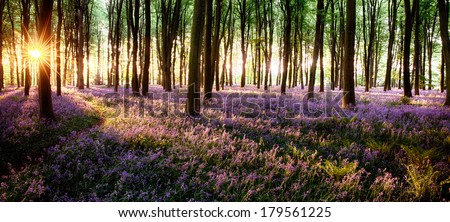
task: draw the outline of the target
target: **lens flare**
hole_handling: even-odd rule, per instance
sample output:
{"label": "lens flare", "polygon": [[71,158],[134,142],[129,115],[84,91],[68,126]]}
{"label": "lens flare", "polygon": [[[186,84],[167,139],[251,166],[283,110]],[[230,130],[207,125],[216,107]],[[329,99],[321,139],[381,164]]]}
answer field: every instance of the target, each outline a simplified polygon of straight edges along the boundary
{"label": "lens flare", "polygon": [[35,60],[37,60],[41,58],[42,54],[42,52],[40,50],[36,49],[30,49],[29,52],[30,57]]}

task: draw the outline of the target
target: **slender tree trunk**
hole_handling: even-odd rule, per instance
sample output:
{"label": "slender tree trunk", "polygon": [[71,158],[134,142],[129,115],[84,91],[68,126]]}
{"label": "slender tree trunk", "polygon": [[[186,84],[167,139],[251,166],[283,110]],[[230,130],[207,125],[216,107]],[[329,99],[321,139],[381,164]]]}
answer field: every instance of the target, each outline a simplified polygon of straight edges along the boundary
{"label": "slender tree trunk", "polygon": [[126,71],[125,78],[125,89],[129,89],[130,85],[130,66],[132,62],[133,58],[131,52],[131,44],[132,40],[131,36],[133,19],[134,19],[133,13],[133,9],[132,0],[127,0],[126,6],[127,22],[127,37],[125,41],[126,43],[127,50],[126,55],[127,59],[126,68],[125,73]]}
{"label": "slender tree trunk", "polygon": [[413,13],[414,13],[415,20],[414,35],[414,60],[413,62],[414,66],[413,70],[414,76],[414,95],[419,95],[420,85],[420,56],[421,52],[420,33],[420,22],[421,24],[420,18],[419,7],[417,7]]}
{"label": "slender tree trunk", "polygon": [[205,59],[204,57],[205,62],[204,77],[204,94],[205,98],[203,99],[207,100],[212,98],[212,93],[211,95],[212,90],[214,77],[213,70],[213,56],[212,58],[213,51],[212,47],[213,23],[213,1],[206,1],[206,17],[205,26],[206,24],[205,31],[205,46],[204,50]]}
{"label": "slender tree trunk", "polygon": [[212,50],[212,70],[213,78],[215,75],[215,81],[216,91],[220,91],[219,78],[219,70],[218,70],[220,51],[221,36],[222,36],[220,32],[221,29],[220,24],[221,26],[222,10],[222,0],[215,0],[216,5],[215,8],[215,15],[214,32]]}
{"label": "slender tree trunk", "polygon": [[264,2],[259,0],[255,0],[256,24],[256,35],[257,41],[255,46],[256,60],[256,74],[255,72],[256,77],[256,81],[257,89],[260,89],[261,83],[261,69],[262,71],[261,64],[261,59],[262,37],[263,19],[264,19],[261,12],[261,4],[266,3]]}
{"label": "slender tree trunk", "polygon": [[14,80],[15,70],[17,73],[17,88],[21,87],[20,86],[20,80],[18,62],[17,53],[16,48],[15,25],[12,8],[11,7],[11,0],[8,0],[8,11],[10,23],[12,28],[11,29],[11,39],[12,39],[10,47],[11,50],[10,55],[10,67],[11,81],[11,85],[15,85]]}
{"label": "slender tree trunk", "polygon": [[440,26],[441,38],[443,46],[442,50],[444,55],[445,66],[446,72],[446,99],[444,105],[446,106],[450,106],[450,52],[450,42],[448,30],[448,7],[445,0],[438,0],[438,5],[440,21]]}
{"label": "slender tree trunk", "polygon": [[241,38],[241,43],[242,63],[241,86],[241,87],[245,87],[246,81],[246,68],[247,54],[248,42],[246,39],[248,36],[248,24],[246,24],[250,22],[247,21],[248,17],[247,12],[248,14],[247,7],[247,1],[245,0],[238,0],[239,6],[240,23],[241,27],[240,26]]}
{"label": "slender tree trunk", "polygon": [[441,61],[440,78],[440,89],[441,93],[443,93],[445,88],[445,59],[444,50],[442,50],[441,55]]}
{"label": "slender tree trunk", "polygon": [[102,38],[102,34],[99,28],[98,27],[97,34],[97,70],[95,80],[95,84],[98,85],[100,85],[102,81],[103,83],[103,78],[101,78],[102,67],[101,62],[102,62],[101,55]]}
{"label": "slender tree trunk", "polygon": [[391,77],[393,58],[394,57],[393,52],[392,53],[395,40],[395,34],[397,18],[397,0],[389,0],[388,6],[389,30],[388,50],[386,68],[385,82],[384,87],[384,91],[391,90]]}
{"label": "slender tree trunk", "polygon": [[269,88],[269,74],[271,77],[271,71],[272,51],[274,27],[273,26],[274,21],[273,20],[273,2],[274,1],[270,0],[268,4],[264,4],[263,12],[264,16],[264,20],[263,24],[264,36],[266,40],[265,43],[265,47],[264,54],[266,66],[265,68],[264,85],[264,90],[268,90]]}
{"label": "slender tree trunk", "polygon": [[403,64],[403,54],[404,48],[403,50],[404,45],[404,31],[402,23],[400,23],[400,36],[403,37],[403,38],[400,38],[400,42],[398,56],[399,64],[398,81],[398,89],[401,89],[402,87],[402,82]]}
{"label": "slender tree trunk", "polygon": [[86,6],[85,1],[87,0],[81,0],[79,3],[79,8],[77,14],[77,20],[78,24],[77,31],[78,38],[77,49],[77,57],[76,55],[77,61],[77,85],[80,90],[84,89],[84,46],[85,42],[84,23],[84,11]]}
{"label": "slender tree trunk", "polygon": [[414,17],[415,8],[416,8],[418,4],[418,0],[413,0],[413,9],[411,10],[410,0],[404,0],[405,14],[405,29],[404,33],[403,60],[403,72],[404,92],[404,96],[408,97],[412,97],[410,77],[410,71],[409,67],[410,63],[410,50],[412,30],[412,26]]}
{"label": "slender tree trunk", "polygon": [[165,91],[170,92],[172,91],[172,75],[171,71],[172,65],[172,58],[173,44],[178,32],[178,27],[180,22],[181,6],[182,1],[180,0],[175,1],[174,5],[172,5],[172,1],[161,0],[162,18],[161,23],[162,23],[161,44],[162,42],[161,55],[162,71],[164,87]]}
{"label": "slender tree trunk", "polygon": [[347,0],[346,17],[347,18],[346,25],[345,46],[344,69],[344,95],[342,105],[344,108],[350,105],[355,105],[355,97],[354,78],[353,80],[354,74],[354,58],[355,46],[354,48],[356,25],[356,0]]}
{"label": "slender tree trunk", "polygon": [[285,1],[284,6],[285,20],[284,39],[284,43],[283,66],[283,70],[281,84],[281,93],[284,94],[286,93],[286,83],[288,72],[289,59],[291,55],[291,25],[292,11],[290,3],[290,1]]}
{"label": "slender tree trunk", "polygon": [[140,0],[135,0],[134,5],[134,12],[132,9],[132,5],[130,5],[130,11],[131,9],[134,13],[134,21],[132,16],[131,18],[131,26],[133,38],[133,43],[132,54],[133,58],[132,65],[132,87],[133,95],[139,95],[139,89],[138,70],[137,66],[138,61],[138,57],[137,57],[139,42],[138,43],[139,37],[138,33],[139,29],[139,18]]}
{"label": "slender tree trunk", "polygon": [[322,0],[318,0],[317,3],[316,26],[315,30],[316,30],[315,34],[314,43],[313,59],[310,71],[310,75],[308,89],[308,97],[309,99],[313,98],[313,95],[315,83],[315,78],[317,62],[319,54],[321,41],[320,40],[322,23],[323,21],[323,15],[322,15],[324,8],[324,1]]}
{"label": "slender tree trunk", "polygon": [[57,8],[58,18],[56,36],[56,69],[57,89],[57,96],[61,96],[61,51],[60,53],[61,47],[60,45],[61,39],[62,21],[63,17],[62,4],[62,0],[57,0]]}
{"label": "slender tree trunk", "polygon": [[202,49],[203,24],[204,18],[203,13],[205,4],[204,0],[195,0],[194,5],[194,9],[193,22],[191,32],[191,38],[189,60],[189,69],[188,90],[187,113],[191,116],[196,116],[200,114],[200,75],[200,60]]}
{"label": "slender tree trunk", "polygon": [[[150,15],[151,10],[150,5],[150,1],[146,1],[144,2],[145,14],[145,32],[144,39],[145,43],[144,56],[144,65],[143,69],[142,88],[142,95],[145,96],[148,94],[149,90],[149,76],[150,56],[151,32],[151,22],[150,18],[151,14]],[[180,86],[181,88],[181,84],[180,82]],[[180,81],[181,83],[181,78]]]}
{"label": "slender tree trunk", "polygon": [[[21,0],[22,6],[22,17],[23,21],[22,32],[24,39],[24,45],[26,46],[30,44],[29,27],[30,19],[30,15],[31,1],[29,0]],[[23,61],[25,68],[24,67],[25,75],[25,80],[22,82],[25,82],[24,89],[24,95],[29,97],[29,93],[31,85],[31,75],[29,65],[30,65],[29,60],[25,60]],[[27,51],[26,50],[22,50],[22,58],[27,58],[27,54],[26,56]]]}
{"label": "slender tree trunk", "polygon": [[431,90],[432,86],[432,62],[433,52],[434,36],[436,24],[437,16],[437,10],[434,16],[432,24],[431,31],[428,36],[428,49],[427,47],[428,53],[428,66],[429,82],[428,89]]}
{"label": "slender tree trunk", "polygon": [[89,0],[86,4],[85,17],[85,21],[86,25],[85,30],[86,28],[85,35],[86,59],[87,63],[86,74],[86,88],[90,88],[90,63],[91,35],[91,24],[93,11],[93,7],[92,5],[89,9]]}
{"label": "slender tree trunk", "polygon": [[[39,101],[40,117],[43,118],[54,119],[54,115],[52,101],[51,89],[50,80],[51,68],[50,53],[43,53],[43,60],[39,66]],[[53,0],[42,0],[40,7],[39,22],[39,30],[38,28],[39,38],[44,48],[50,48],[49,44],[51,44],[50,40],[52,35],[52,18]]]}
{"label": "slender tree trunk", "polygon": [[3,30],[3,14],[6,3],[6,0],[0,0],[0,92],[4,87],[4,76],[3,57],[3,52],[2,54],[3,48]]}
{"label": "slender tree trunk", "polygon": [[229,85],[230,87],[233,86],[233,55],[234,33],[235,33],[234,29],[235,25],[235,21],[233,15],[233,13],[231,13],[230,18],[231,26],[230,30],[231,34],[230,39],[231,37],[230,48],[229,65]]}
{"label": "slender tree trunk", "polygon": [[319,55],[320,67],[319,84],[319,90],[320,92],[324,92],[324,79],[325,77],[323,60],[324,52],[323,54],[324,44],[324,26],[325,26],[322,22],[321,32],[320,43],[320,47],[319,51],[320,51]]}
{"label": "slender tree trunk", "polygon": [[337,40],[336,31],[336,24],[335,5],[334,0],[331,0],[331,17],[330,36],[331,40],[329,41],[331,42],[330,49],[330,53],[331,59],[330,57],[331,74],[330,78],[331,90],[335,90],[335,79],[336,71],[335,69],[337,65],[336,62],[336,44]]}
{"label": "slender tree trunk", "polygon": [[[339,1],[339,19],[340,17],[339,25],[339,38],[338,57],[336,61],[337,62],[335,74],[335,87],[338,87],[340,91],[342,89],[343,69],[344,65],[343,64],[344,57],[345,27],[345,14],[344,1]],[[365,18],[365,16],[362,17]]]}
{"label": "slender tree trunk", "polygon": [[118,93],[120,70],[119,72],[120,62],[120,44],[121,36],[120,32],[121,28],[121,17],[123,2],[125,0],[117,0],[120,2],[116,3],[117,8],[116,13],[117,11],[115,29],[115,36],[114,38],[115,42],[114,55],[115,61],[114,72],[115,76],[114,81],[114,91]]}

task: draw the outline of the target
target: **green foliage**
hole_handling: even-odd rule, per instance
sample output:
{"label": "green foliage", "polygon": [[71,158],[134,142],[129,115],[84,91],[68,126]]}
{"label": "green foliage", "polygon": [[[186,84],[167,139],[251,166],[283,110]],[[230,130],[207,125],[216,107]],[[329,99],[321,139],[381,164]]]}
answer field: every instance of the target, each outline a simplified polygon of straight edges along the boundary
{"label": "green foliage", "polygon": [[386,154],[390,154],[393,150],[392,150],[395,145],[396,144],[391,141],[388,142],[384,141],[379,141],[372,139],[368,139],[366,143],[367,145],[370,149],[379,151]]}
{"label": "green foliage", "polygon": [[407,158],[410,163],[417,165],[421,165],[433,160],[439,159],[442,155],[439,151],[439,150],[435,148],[427,150],[424,149],[418,146],[409,145],[411,146],[403,145],[401,145],[402,150],[404,151]]}
{"label": "green foliage", "polygon": [[336,161],[334,162],[333,162],[326,160],[323,165],[322,168],[328,175],[336,179],[337,180],[341,180],[344,176],[352,174],[356,172],[357,167],[357,163],[351,162],[347,162],[346,160],[342,161],[339,165]]}
{"label": "green foliage", "polygon": [[411,103],[411,99],[408,97],[404,96],[400,99],[400,103],[404,105],[407,105]]}
{"label": "green foliage", "polygon": [[440,185],[437,181],[438,176],[439,172],[434,170],[432,166],[429,165],[424,167],[420,167],[416,165],[407,165],[408,178],[407,182],[411,185],[410,186],[409,192],[413,195],[415,199],[422,200],[435,199],[440,189]]}

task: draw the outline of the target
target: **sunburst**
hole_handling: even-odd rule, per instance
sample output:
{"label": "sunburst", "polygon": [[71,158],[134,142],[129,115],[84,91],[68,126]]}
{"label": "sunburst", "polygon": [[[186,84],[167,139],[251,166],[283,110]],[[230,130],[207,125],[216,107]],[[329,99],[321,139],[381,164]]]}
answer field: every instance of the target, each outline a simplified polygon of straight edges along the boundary
{"label": "sunburst", "polygon": [[54,40],[54,36],[52,34],[52,37],[48,39],[38,38],[34,40],[31,40],[29,43],[24,45],[24,48],[26,53],[23,54],[25,60],[29,62],[29,65],[34,64],[35,64],[39,67],[48,66],[52,67],[50,59],[53,48],[54,48],[52,42]]}

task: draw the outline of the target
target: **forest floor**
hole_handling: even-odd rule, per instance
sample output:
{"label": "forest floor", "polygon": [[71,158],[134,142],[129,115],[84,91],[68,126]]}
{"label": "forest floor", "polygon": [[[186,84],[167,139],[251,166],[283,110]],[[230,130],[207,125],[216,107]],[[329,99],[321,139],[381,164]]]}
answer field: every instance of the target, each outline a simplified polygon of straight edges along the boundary
{"label": "forest floor", "polygon": [[348,110],[340,110],[339,92],[315,94],[315,100],[306,101],[306,90],[291,89],[287,95],[265,92],[254,87],[241,88],[231,87],[213,95],[214,100],[206,105],[197,119],[184,116],[185,90],[176,90],[171,94],[164,93],[160,87],[152,87],[148,98],[131,97],[126,89],[117,94],[112,93],[112,88],[97,87],[81,91],[71,88],[63,89],[63,97],[52,96],[57,121],[40,121],[38,117],[37,89],[33,89],[29,98],[22,97],[22,91],[9,89],[0,93],[0,201],[450,201],[450,108],[440,106],[444,101],[443,95],[435,91],[421,91],[421,95],[410,99],[401,97],[402,92],[397,90],[386,93],[379,89],[372,89],[370,93],[357,92],[358,105]]}

